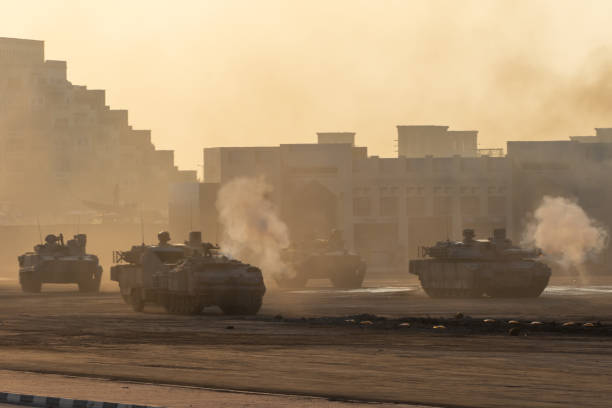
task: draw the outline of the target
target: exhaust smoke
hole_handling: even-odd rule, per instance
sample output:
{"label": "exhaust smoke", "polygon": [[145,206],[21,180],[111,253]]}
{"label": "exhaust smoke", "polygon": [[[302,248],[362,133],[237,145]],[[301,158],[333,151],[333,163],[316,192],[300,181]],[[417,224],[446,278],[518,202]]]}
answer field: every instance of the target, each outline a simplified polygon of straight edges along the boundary
{"label": "exhaust smoke", "polygon": [[252,264],[260,268],[265,277],[272,277],[279,274],[287,273],[287,267],[280,257],[281,250],[289,246],[290,240],[287,225],[279,218],[275,204],[266,197],[273,191],[272,186],[260,178],[237,178],[224,185],[219,192],[216,204],[223,233],[221,239],[221,249],[233,257]]}
{"label": "exhaust smoke", "polygon": [[544,196],[539,206],[533,214],[531,220],[528,224],[522,240],[525,245],[538,247],[542,249],[545,256],[566,270],[576,269],[580,274],[584,274],[584,263],[601,253],[607,245],[608,232],[590,217],[586,213],[575,201],[562,197]]}

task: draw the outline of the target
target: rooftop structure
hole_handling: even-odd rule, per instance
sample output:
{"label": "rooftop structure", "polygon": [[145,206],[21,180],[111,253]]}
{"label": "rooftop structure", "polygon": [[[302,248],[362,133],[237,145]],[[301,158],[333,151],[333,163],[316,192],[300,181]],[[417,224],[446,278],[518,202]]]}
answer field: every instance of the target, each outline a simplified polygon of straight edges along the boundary
{"label": "rooftop structure", "polygon": [[398,156],[411,157],[424,157],[430,155],[436,157],[450,157],[457,155],[464,157],[475,157],[478,155],[477,148],[477,137],[478,131],[471,130],[465,131],[449,131],[447,126],[397,126],[398,136]]}

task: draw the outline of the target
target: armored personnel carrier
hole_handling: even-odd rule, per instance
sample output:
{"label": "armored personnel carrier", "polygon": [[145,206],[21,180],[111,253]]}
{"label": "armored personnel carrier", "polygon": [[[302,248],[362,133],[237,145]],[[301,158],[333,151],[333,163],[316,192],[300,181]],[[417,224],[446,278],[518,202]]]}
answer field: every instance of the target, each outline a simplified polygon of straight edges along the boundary
{"label": "armored personnel carrier", "polygon": [[18,257],[19,267],[19,281],[24,292],[39,293],[43,283],[77,283],[80,292],[99,292],[102,270],[97,256],[86,253],[86,246],[87,238],[85,234],[77,234],[65,244],[62,233],[57,236],[50,234],[45,239],[45,244],[36,245],[33,252],[27,252]]}
{"label": "armored personnel carrier", "polygon": [[540,250],[526,250],[513,245],[506,237],[505,229],[495,229],[493,238],[485,240],[474,240],[474,230],[467,229],[463,231],[464,240],[460,242],[444,241],[438,242],[435,246],[422,248],[423,254],[427,259],[410,260],[409,272],[418,276],[425,292],[431,297],[455,298],[460,297],[481,297],[481,296],[514,298],[538,297],[547,286],[551,272],[548,266],[536,260],[541,254]]}
{"label": "armored personnel carrier", "polygon": [[287,266],[289,270],[284,274],[277,276],[275,279],[280,288],[305,288],[309,279],[329,279],[335,288],[361,288],[366,271],[366,264],[357,254],[349,253],[345,248],[340,231],[334,230],[328,240],[319,239],[299,245],[293,245],[283,251],[280,258]]}
{"label": "armored personnel carrier", "polygon": [[111,267],[111,279],[118,282],[123,299],[136,311],[142,311],[146,303],[162,305],[169,313],[184,314],[198,314],[206,306],[218,306],[227,315],[254,315],[259,311],[266,288],[259,268],[229,258],[220,253],[218,247],[201,241],[201,232],[191,232],[188,241],[180,245],[169,245],[170,237],[166,231],[158,234],[159,244],[134,246],[128,251],[115,251],[114,256],[115,265]]}

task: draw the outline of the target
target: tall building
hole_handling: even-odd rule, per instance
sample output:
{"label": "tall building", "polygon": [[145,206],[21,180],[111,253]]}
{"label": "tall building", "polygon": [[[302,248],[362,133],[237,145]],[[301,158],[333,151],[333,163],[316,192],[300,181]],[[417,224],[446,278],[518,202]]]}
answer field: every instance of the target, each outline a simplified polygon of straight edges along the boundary
{"label": "tall building", "polygon": [[274,188],[269,197],[276,205],[282,218],[288,225],[292,239],[297,241],[313,237],[326,237],[333,228],[341,229],[348,247],[357,251],[374,267],[399,266],[406,262],[397,255],[417,256],[418,247],[446,238],[460,239],[462,228],[474,228],[479,236],[489,236],[494,228],[511,227],[511,170],[504,157],[462,157],[458,155],[386,158],[368,157],[367,148],[355,146],[353,133],[318,133],[318,144],[284,144],[272,147],[221,147],[204,149],[204,183],[175,190],[172,199],[170,225],[174,232],[183,237],[196,218],[192,209],[198,208],[197,221],[207,240],[216,241],[221,235],[215,205],[218,189],[236,177],[262,177]]}
{"label": "tall building", "polygon": [[71,84],[66,77],[66,61],[44,60],[44,42],[31,40],[0,38],[0,203],[10,204],[25,215],[38,214],[60,215],[86,209],[85,203],[96,203],[123,208],[138,208],[163,212],[167,210],[169,184],[176,182],[197,180],[195,172],[179,171],[174,164],[174,152],[169,150],[157,150],[151,142],[151,132],[147,130],[135,130],[129,124],[127,110],[112,110],[105,104],[105,90],[92,90]]}

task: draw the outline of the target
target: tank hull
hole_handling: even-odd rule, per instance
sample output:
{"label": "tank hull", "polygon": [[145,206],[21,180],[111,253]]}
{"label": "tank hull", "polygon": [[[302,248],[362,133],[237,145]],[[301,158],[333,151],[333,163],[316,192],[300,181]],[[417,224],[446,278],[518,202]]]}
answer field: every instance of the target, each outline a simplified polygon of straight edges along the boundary
{"label": "tank hull", "polygon": [[279,287],[284,288],[301,288],[306,286],[309,279],[329,279],[333,286],[337,288],[360,288],[366,273],[366,265],[358,255],[339,253],[324,253],[322,254],[310,254],[302,257],[298,256],[291,257],[288,263],[291,273],[276,277],[276,281]]}
{"label": "tank hull", "polygon": [[409,268],[411,273],[418,276],[423,289],[431,297],[443,297],[447,298],[466,297],[482,297],[480,296],[515,298],[538,297],[547,286],[551,273],[550,268],[541,262],[529,260],[499,261],[484,262],[480,261],[453,261],[437,259],[426,259],[422,260],[411,260]]}
{"label": "tank hull", "polygon": [[266,289],[259,269],[242,263],[229,261],[215,261],[214,258],[209,259],[203,258],[188,260],[177,266],[160,265],[153,270],[139,265],[116,265],[111,268],[111,279],[119,283],[122,296],[126,303],[131,304],[134,310],[141,311],[146,303],[156,304],[165,308],[169,313],[182,314],[199,314],[204,307],[217,306],[226,314],[235,315],[254,315],[260,310]]}
{"label": "tank hull", "polygon": [[98,292],[102,273],[102,268],[99,264],[97,257],[92,255],[78,256],[63,256],[59,257],[47,256],[43,256],[36,254],[24,254],[19,262],[23,265],[19,268],[19,279],[23,292],[40,292],[42,284],[54,283],[57,284],[78,284],[80,292]]}

